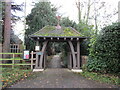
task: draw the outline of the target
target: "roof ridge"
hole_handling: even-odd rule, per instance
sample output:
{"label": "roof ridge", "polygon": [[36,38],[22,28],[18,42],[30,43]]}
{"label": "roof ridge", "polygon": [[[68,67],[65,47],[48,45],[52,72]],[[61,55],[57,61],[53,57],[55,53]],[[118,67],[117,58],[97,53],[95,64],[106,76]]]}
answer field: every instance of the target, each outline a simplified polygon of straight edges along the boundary
{"label": "roof ridge", "polygon": [[43,30],[45,28],[51,25],[47,25],[41,28],[41,29],[36,32],[32,33],[31,35],[38,33],[38,32]]}
{"label": "roof ridge", "polygon": [[71,27],[70,27],[72,30],[79,34],[82,34],[79,32],[75,29]]}

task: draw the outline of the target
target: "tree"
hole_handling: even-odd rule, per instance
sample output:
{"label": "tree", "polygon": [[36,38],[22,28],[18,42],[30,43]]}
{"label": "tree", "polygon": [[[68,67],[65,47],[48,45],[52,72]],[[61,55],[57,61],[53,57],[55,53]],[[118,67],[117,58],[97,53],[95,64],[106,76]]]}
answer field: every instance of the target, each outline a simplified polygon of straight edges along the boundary
{"label": "tree", "polygon": [[1,44],[3,39],[2,32],[3,32],[2,28],[3,20],[2,21],[3,16],[2,11],[3,13],[3,4],[0,0],[0,42]]}
{"label": "tree", "polygon": [[10,38],[11,30],[13,29],[12,26],[13,28],[13,23],[14,23],[21,18],[15,15],[11,12],[13,9],[14,12],[19,11],[21,11],[22,10],[21,5],[16,5],[16,4],[11,2],[11,0],[9,0],[9,2],[6,0],[4,1],[6,2],[1,2],[2,4],[2,10],[3,14],[2,12],[2,18],[3,22],[4,22],[2,27],[4,28],[1,29],[3,36],[3,40],[1,41],[3,44],[3,52],[9,52],[10,39],[11,37]]}
{"label": "tree", "polygon": [[3,52],[9,52],[10,39],[11,25],[11,0],[9,2],[5,1],[5,12],[4,15],[5,13],[4,18],[3,21],[4,19],[4,34],[3,47]]}
{"label": "tree", "polygon": [[[94,28],[97,35],[99,33],[99,29],[109,24],[111,24],[111,23],[113,20],[113,18],[118,12],[116,8],[112,7],[113,6],[109,4],[111,3],[104,2],[103,0],[79,0],[75,3],[77,3],[78,14],[78,18],[81,17],[81,20],[78,19],[78,22],[79,21],[83,22],[81,21],[87,22],[85,23],[89,25],[90,24],[94,25]],[[107,10],[110,8],[111,8],[111,10]],[[79,11],[81,14],[79,15]],[[80,8],[78,8],[79,5]]]}
{"label": "tree", "polygon": [[78,16],[79,24],[81,21],[81,15],[82,17],[81,13],[82,15],[81,4],[80,0],[77,1],[79,2],[76,2],[76,4],[78,11]]}
{"label": "tree", "polygon": [[26,49],[33,50],[34,50],[34,47],[35,43],[27,36],[31,34],[32,34],[37,31],[41,29],[43,27],[47,25],[55,25],[57,24],[56,11],[57,9],[50,4],[50,2],[38,2],[40,3],[36,3],[34,8],[32,9],[30,14],[28,15],[26,19],[26,23],[28,27],[25,31],[25,41]]}
{"label": "tree", "polygon": [[61,26],[70,27],[77,29],[77,25],[76,22],[75,22],[71,20],[67,17],[63,17],[60,21],[60,24]]}

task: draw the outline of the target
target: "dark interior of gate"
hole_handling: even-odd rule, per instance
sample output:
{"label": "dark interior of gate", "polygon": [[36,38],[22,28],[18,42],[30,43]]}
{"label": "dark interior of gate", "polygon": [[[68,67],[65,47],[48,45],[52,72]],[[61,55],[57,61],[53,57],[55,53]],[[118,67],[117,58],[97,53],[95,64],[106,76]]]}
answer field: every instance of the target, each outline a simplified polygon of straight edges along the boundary
{"label": "dark interior of gate", "polygon": [[32,39],[36,42],[36,46],[37,46],[40,48],[34,51],[36,52],[32,53],[35,54],[32,56],[36,56],[35,67],[32,68],[37,69],[43,69],[47,68],[47,63],[46,65],[47,57],[47,47],[50,42],[58,42],[56,43],[62,42],[66,42],[68,47],[66,48],[69,48],[68,52],[67,56],[68,54],[67,63],[67,67],[70,69],[80,69],[81,67],[81,62],[80,47],[81,42],[85,39],[87,38],[85,37],[84,37],[78,32],[74,29],[70,27],[64,27],[58,26],[60,27],[52,26],[45,26],[45,27],[31,35],[30,34],[31,39]]}

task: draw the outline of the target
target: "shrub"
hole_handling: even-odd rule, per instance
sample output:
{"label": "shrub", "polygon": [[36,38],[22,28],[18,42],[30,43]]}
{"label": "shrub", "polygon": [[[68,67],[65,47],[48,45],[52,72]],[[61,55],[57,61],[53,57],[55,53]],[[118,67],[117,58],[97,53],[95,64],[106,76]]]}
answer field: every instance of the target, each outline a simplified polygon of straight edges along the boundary
{"label": "shrub", "polygon": [[95,71],[104,72],[102,71],[107,72],[111,73],[110,72],[116,73],[120,72],[120,68],[119,70],[120,66],[120,23],[115,23],[113,24],[105,27],[99,32],[101,33],[97,36],[94,36],[91,40],[90,48],[91,46],[90,50],[89,48],[90,51],[88,63],[87,67],[89,71]]}

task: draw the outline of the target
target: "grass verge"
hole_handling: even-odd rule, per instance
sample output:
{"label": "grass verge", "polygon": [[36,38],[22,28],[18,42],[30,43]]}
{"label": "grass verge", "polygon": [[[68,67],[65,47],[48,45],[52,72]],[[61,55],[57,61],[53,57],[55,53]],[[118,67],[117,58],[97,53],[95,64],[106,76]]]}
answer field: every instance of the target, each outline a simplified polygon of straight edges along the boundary
{"label": "grass verge", "polygon": [[83,71],[85,72],[78,73],[81,75],[91,80],[94,80],[99,82],[104,83],[112,84],[120,86],[120,78],[118,76],[114,75],[103,74],[91,72]]}
{"label": "grass verge", "polygon": [[2,88],[8,87],[12,85],[20,80],[23,80],[32,74],[33,74],[31,69],[26,69],[14,68],[16,69],[8,68],[2,68],[2,77],[0,77],[0,79],[2,82]]}

